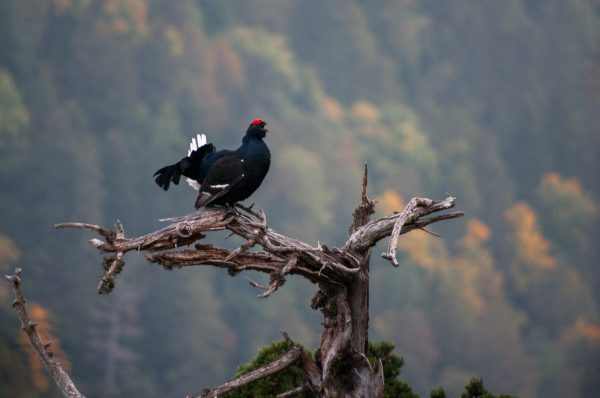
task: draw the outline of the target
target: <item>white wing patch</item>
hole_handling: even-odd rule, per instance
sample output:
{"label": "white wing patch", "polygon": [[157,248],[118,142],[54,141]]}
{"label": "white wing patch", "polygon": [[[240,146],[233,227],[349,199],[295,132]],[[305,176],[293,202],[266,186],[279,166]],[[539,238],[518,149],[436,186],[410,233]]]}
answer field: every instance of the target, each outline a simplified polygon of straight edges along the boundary
{"label": "white wing patch", "polygon": [[210,185],[210,188],[219,189],[223,189],[228,187],[230,185],[228,184],[219,184],[215,185]]}
{"label": "white wing patch", "polygon": [[[201,147],[207,143],[207,139],[205,134],[197,134],[197,136],[192,138],[188,149],[187,156],[190,156],[192,152],[196,150]],[[186,181],[190,187],[197,191],[201,190],[200,189],[200,184],[196,181],[187,177]]]}

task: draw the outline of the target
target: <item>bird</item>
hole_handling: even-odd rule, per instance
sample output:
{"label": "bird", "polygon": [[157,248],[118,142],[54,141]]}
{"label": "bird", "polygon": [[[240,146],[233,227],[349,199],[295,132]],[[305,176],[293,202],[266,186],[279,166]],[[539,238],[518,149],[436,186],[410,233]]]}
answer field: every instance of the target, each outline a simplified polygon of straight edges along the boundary
{"label": "bird", "polygon": [[175,164],[163,167],[154,174],[155,181],[165,192],[169,189],[170,183],[179,184],[182,175],[186,177],[189,185],[200,192],[195,202],[195,208],[218,206],[231,206],[250,197],[260,186],[270,168],[271,155],[269,149],[263,139],[268,131],[265,127],[267,124],[264,120],[256,118],[250,123],[239,147],[234,150],[217,150],[213,143],[208,143],[205,134],[199,134],[193,138],[188,151],[188,155]]}

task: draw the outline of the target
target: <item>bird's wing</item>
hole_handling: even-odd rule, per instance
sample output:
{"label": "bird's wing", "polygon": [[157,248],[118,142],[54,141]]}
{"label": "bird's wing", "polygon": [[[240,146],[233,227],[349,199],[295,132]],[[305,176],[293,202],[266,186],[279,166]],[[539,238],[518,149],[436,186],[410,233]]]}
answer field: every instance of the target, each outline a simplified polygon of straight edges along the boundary
{"label": "bird's wing", "polygon": [[196,203],[197,208],[205,206],[217,199],[223,196],[229,192],[242,181],[246,173],[246,168],[243,161],[233,152],[228,152],[222,156],[212,165],[202,183],[200,190],[200,194]]}

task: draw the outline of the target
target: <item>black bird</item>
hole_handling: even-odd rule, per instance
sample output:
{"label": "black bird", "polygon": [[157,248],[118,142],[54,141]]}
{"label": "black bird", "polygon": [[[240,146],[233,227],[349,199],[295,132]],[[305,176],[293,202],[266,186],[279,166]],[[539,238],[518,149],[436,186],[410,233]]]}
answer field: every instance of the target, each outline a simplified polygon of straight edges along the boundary
{"label": "black bird", "polygon": [[198,135],[197,140],[193,139],[187,156],[175,164],[161,168],[154,175],[156,183],[166,191],[169,187],[171,182],[178,185],[182,175],[186,177],[189,185],[200,191],[195,203],[196,208],[212,205],[226,205],[233,206],[235,203],[246,199],[260,186],[270,167],[270,152],[263,139],[268,131],[265,127],[267,123],[260,119],[254,119],[249,126],[240,146],[235,150],[223,150],[217,151],[212,143],[206,143],[205,135]]}

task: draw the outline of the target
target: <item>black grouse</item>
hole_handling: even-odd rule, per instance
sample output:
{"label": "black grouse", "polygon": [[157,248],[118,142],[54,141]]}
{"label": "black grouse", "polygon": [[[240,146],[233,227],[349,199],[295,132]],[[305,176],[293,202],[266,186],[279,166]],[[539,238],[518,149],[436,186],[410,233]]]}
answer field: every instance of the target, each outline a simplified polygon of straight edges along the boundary
{"label": "black grouse", "polygon": [[250,124],[240,146],[235,150],[223,150],[217,151],[212,143],[206,143],[205,135],[198,135],[197,139],[193,139],[187,156],[175,164],[161,168],[154,175],[156,183],[166,191],[169,187],[171,182],[178,185],[182,175],[186,177],[190,185],[200,191],[195,203],[196,208],[215,205],[226,205],[233,206],[235,203],[246,199],[260,186],[270,167],[270,152],[263,139],[268,131],[265,127],[267,123],[260,119],[255,119]]}

